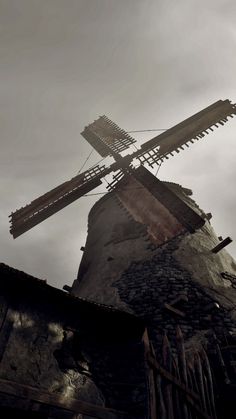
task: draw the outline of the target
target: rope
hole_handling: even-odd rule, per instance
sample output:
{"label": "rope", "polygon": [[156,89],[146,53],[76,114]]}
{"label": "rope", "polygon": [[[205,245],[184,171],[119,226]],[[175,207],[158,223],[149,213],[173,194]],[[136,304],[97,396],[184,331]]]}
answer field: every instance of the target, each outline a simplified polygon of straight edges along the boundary
{"label": "rope", "polygon": [[160,169],[162,162],[158,165],[155,175],[156,178],[157,176],[157,175]]}
{"label": "rope", "polygon": [[108,186],[109,184],[109,183],[106,178],[105,176],[104,179],[107,184]]}
{"label": "rope", "polygon": [[147,129],[145,130],[137,130],[127,131],[127,133],[133,133],[146,132],[161,131],[165,131],[168,129]]}
{"label": "rope", "polygon": [[138,149],[134,143],[132,145],[136,150],[137,152],[138,150]]}
{"label": "rope", "polygon": [[[128,133],[132,133],[147,132],[160,131],[164,131],[168,129],[147,129],[145,130],[139,130],[125,131]],[[82,170],[91,156],[94,151],[94,149],[92,149],[88,156],[85,160],[83,164],[78,173],[79,174],[80,174]],[[105,158],[103,158],[98,162],[94,164],[91,168],[97,165],[102,162]],[[138,149],[135,144],[132,144],[137,151]]]}
{"label": "rope", "polygon": [[105,160],[106,157],[103,158],[91,166],[91,168],[92,168],[97,165],[99,164],[104,160]]}
{"label": "rope", "polygon": [[[127,133],[133,133],[146,132],[161,131],[165,131],[168,129],[148,129],[146,130],[139,130],[127,131]],[[83,164],[77,174],[78,175],[80,174],[82,170],[85,166],[87,162],[93,153],[94,151],[94,149],[92,149],[88,156],[85,160]],[[103,158],[98,162],[91,166],[91,168],[92,168],[102,162],[105,158]],[[156,176],[160,168],[161,164],[160,164],[157,169],[155,176]],[[135,144],[132,144],[135,149],[138,150],[138,149]],[[91,194],[87,195],[83,195],[86,196],[97,195],[95,194]],[[107,180],[105,178],[105,180],[107,183],[108,184]]]}
{"label": "rope", "polygon": [[[81,197],[86,197],[100,195],[104,195],[110,192],[108,191],[104,192],[96,193],[86,194]],[[128,188],[126,189],[129,190],[142,189],[141,185],[140,187]]]}
{"label": "rope", "polygon": [[99,193],[86,194],[81,197],[86,197],[100,195],[104,195],[108,193],[108,191]]}
{"label": "rope", "polygon": [[86,164],[90,157],[94,151],[94,149],[92,149],[88,156],[85,160],[78,173],[76,174],[80,174],[82,170]]}

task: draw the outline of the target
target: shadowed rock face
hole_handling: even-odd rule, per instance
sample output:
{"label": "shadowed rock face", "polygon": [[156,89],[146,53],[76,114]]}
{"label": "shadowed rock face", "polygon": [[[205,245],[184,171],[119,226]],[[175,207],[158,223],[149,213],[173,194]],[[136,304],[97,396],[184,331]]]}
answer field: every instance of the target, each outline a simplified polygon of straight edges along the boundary
{"label": "shadowed rock face", "polygon": [[[191,192],[174,183],[164,183],[164,185],[205,220],[205,225],[191,233],[180,223],[176,210],[172,212],[160,202],[135,179],[131,177],[126,183],[96,203],[89,215],[87,240],[77,279],[73,284],[72,293],[76,295],[134,312],[149,322],[154,340],[158,339],[155,329],[168,330],[173,335],[176,324],[181,324],[189,343],[196,335],[205,336],[209,330],[213,330],[221,335],[226,332],[232,335],[236,333],[236,291],[231,280],[222,278],[221,272],[227,272],[236,277],[236,264],[225,249],[216,254],[210,252],[219,241],[204,213],[190,197]],[[165,310],[164,306],[184,294],[188,301],[180,307],[184,316],[179,316]]]}
{"label": "shadowed rock face", "polygon": [[13,408],[31,410],[31,404],[37,404],[43,418],[52,417],[74,418],[76,413],[87,413],[99,410],[98,417],[111,418],[118,417],[102,408],[106,406],[125,411],[132,407],[137,413],[136,417],[146,417],[147,394],[144,355],[142,340],[144,330],[143,322],[127,313],[79,299],[50,286],[45,282],[0,263],[0,413],[11,415],[1,409]]}

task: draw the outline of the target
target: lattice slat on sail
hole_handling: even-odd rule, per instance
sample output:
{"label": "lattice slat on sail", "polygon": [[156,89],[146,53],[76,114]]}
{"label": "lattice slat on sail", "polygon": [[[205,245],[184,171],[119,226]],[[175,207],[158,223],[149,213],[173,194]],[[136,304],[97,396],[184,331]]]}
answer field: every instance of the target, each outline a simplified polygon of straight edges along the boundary
{"label": "lattice slat on sail", "polygon": [[119,170],[113,177],[113,180],[109,183],[107,187],[108,191],[112,191],[116,186],[119,181],[124,177],[124,172],[123,170]]}
{"label": "lattice slat on sail", "polygon": [[10,215],[12,225],[10,231],[14,238],[17,237],[41,222],[58,211],[101,184],[101,179],[106,171],[105,166],[96,166],[91,169],[83,173],[76,176],[70,180],[62,184],[36,199],[26,206],[18,210]]}
{"label": "lattice slat on sail", "polygon": [[189,143],[191,143],[202,138],[216,127],[218,127],[218,124],[223,125],[227,122],[229,117],[236,115],[236,105],[233,104],[228,100],[223,101],[221,100],[216,102],[212,105],[199,112],[177,125],[143,144],[140,151],[134,153],[140,161],[142,163],[147,163],[152,167],[155,163],[159,163],[175,152],[179,153],[181,149],[183,150],[184,146],[189,147]]}
{"label": "lattice slat on sail", "polygon": [[101,178],[112,172],[116,172],[110,185],[112,189],[118,184],[124,174],[133,172],[133,165],[138,158],[141,164],[148,163],[152,168],[154,164],[159,164],[175,152],[179,153],[180,150],[197,140],[204,137],[209,131],[213,131],[213,127],[226,123],[229,117],[236,115],[236,105],[232,104],[229,100],[221,100],[211,105],[170,129],[143,144],[140,149],[131,154],[122,157],[119,153],[130,147],[135,141],[129,134],[105,116],[102,116],[85,128],[82,134],[84,137],[98,152],[103,157],[110,155],[114,157],[115,161],[110,167],[101,166],[96,166],[62,184],[36,199],[26,206],[11,214],[11,233],[15,238],[61,209],[101,184]]}
{"label": "lattice slat on sail", "polygon": [[102,157],[106,157],[115,153],[119,153],[129,148],[132,144],[136,142],[127,132],[122,129],[116,124],[104,115],[96,120],[91,124],[85,128],[81,134],[89,143]]}

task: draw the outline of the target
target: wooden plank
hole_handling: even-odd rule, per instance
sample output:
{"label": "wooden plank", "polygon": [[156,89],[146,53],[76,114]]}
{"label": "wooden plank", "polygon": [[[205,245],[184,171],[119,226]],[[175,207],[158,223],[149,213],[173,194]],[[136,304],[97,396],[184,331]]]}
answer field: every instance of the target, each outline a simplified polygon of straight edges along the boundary
{"label": "wooden plank", "polygon": [[230,237],[228,237],[223,240],[216,246],[211,250],[213,254],[214,253],[217,253],[233,241]]}
{"label": "wooden plank", "polygon": [[13,395],[21,399],[26,399],[38,402],[42,404],[48,405],[71,411],[75,413],[79,413],[100,419],[125,419],[132,418],[127,413],[104,407],[96,405],[91,404],[77,399],[69,398],[60,394],[53,393],[49,393],[42,391],[30,386],[24,385],[8,380],[0,379],[0,393],[4,393],[6,394]]}
{"label": "wooden plank", "polygon": [[157,417],[156,395],[155,392],[155,383],[153,369],[151,369],[149,364],[148,361],[148,354],[150,353],[151,349],[148,334],[147,329],[145,329],[142,340],[144,345],[144,350],[145,362],[147,378],[148,382],[149,392],[148,396],[149,398],[149,416],[147,416],[151,419],[156,419]]}
{"label": "wooden plank", "polygon": [[180,123],[162,133],[141,145],[141,154],[139,149],[135,154],[135,157],[139,155],[154,149],[159,146],[160,146],[157,156],[161,160],[165,155],[177,150],[181,146],[185,145],[187,142],[204,137],[209,128],[212,132],[212,126],[217,126],[216,124],[222,121],[227,122],[227,118],[232,115],[236,115],[236,107],[229,102],[229,100],[219,100],[201,111],[186,119]]}
{"label": "wooden plank", "polygon": [[129,148],[131,144],[135,143],[137,141],[129,135],[126,131],[122,129],[116,124],[104,115],[96,120],[85,128],[81,134],[98,153],[103,157],[116,154]]}
{"label": "wooden plank", "polygon": [[[100,179],[104,175],[102,174],[99,178],[88,181],[87,183],[76,189],[71,191],[69,186],[68,189],[68,194],[63,195],[57,201],[50,203],[38,212],[34,214],[35,208],[33,208],[32,215],[25,219],[20,217],[15,223],[13,218],[12,221],[12,226],[10,231],[14,238],[15,238],[22,234],[43,221],[60,210],[64,208],[76,200],[92,190],[97,187],[102,183]],[[29,208],[30,209],[30,203]]]}
{"label": "wooden plank", "polygon": [[[188,386],[187,372],[186,357],[184,344],[184,340],[182,332],[179,326],[177,326],[176,331],[176,339],[178,359],[179,370],[181,379],[183,381],[184,385]],[[184,400],[183,403],[183,418],[185,419],[189,419],[191,418],[188,410],[188,406],[186,404]]]}
{"label": "wooden plank", "polygon": [[132,174],[160,203],[166,207],[175,218],[187,229],[192,233],[197,229],[202,227],[205,223],[205,220],[195,211],[190,207],[170,189],[163,182],[158,179],[143,166],[138,167]]}
{"label": "wooden plank", "polygon": [[196,400],[199,401],[199,399],[198,395],[191,390],[186,386],[183,384],[162,367],[160,365],[157,361],[158,360],[154,359],[149,353],[148,360],[149,362],[156,371],[162,376],[176,386],[181,392],[182,396],[184,396],[185,401],[192,407],[194,411],[198,413],[199,418],[208,419],[213,419],[209,415],[202,411],[200,407],[196,404]]}
{"label": "wooden plank", "polygon": [[5,301],[2,307],[1,319],[0,338],[0,363],[2,359],[12,330],[13,325],[13,321],[10,317],[10,313],[5,299]]}
{"label": "wooden plank", "polygon": [[165,309],[166,309],[172,313],[179,316],[184,317],[185,317],[185,314],[183,312],[169,304],[165,303],[164,305]]}
{"label": "wooden plank", "polygon": [[[171,348],[167,335],[165,334],[163,339],[162,352],[162,356],[163,366],[168,372],[172,373],[172,355]],[[166,381],[164,384],[163,392],[165,397],[167,409],[167,415],[168,419],[174,419],[173,395],[172,388],[172,384],[170,381]]]}
{"label": "wooden plank", "polygon": [[162,367],[161,366],[154,357],[149,354],[148,357],[148,361],[153,368],[163,377],[167,380],[169,381],[177,387],[181,392],[186,394],[193,399],[197,401],[199,401],[199,397],[196,393],[192,391],[180,381],[166,370]]}
{"label": "wooden plank", "polygon": [[8,303],[5,296],[0,295],[0,331],[1,329],[5,319],[8,307]]}

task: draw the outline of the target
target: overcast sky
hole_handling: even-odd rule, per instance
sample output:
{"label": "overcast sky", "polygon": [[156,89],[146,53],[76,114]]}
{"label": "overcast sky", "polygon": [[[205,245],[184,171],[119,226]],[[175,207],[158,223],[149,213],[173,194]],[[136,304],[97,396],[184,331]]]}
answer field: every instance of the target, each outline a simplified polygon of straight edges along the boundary
{"label": "overcast sky", "polygon": [[[106,114],[126,130],[158,128],[168,128],[219,99],[229,99],[236,103],[236,0],[16,0],[0,0],[0,185],[1,201],[0,224],[1,234],[0,239],[1,261],[41,278],[47,278],[48,282],[59,287],[71,283],[76,276],[81,255],[80,247],[85,243],[87,227],[87,214],[97,197],[82,198],[15,240],[9,234],[8,215],[12,212],[53,187],[75,175],[90,152],[91,148],[80,135],[82,128],[100,115]],[[236,224],[235,220],[236,200],[236,118],[226,125],[167,162],[161,167],[159,178],[180,183],[194,190],[194,197],[202,208],[213,214],[212,223],[218,235],[231,236],[236,244]],[[233,242],[227,249],[236,257],[236,246]],[[95,152],[90,160],[91,164],[101,159]],[[151,138],[150,134],[139,135],[138,140]],[[99,190],[105,191],[105,184]]]}

